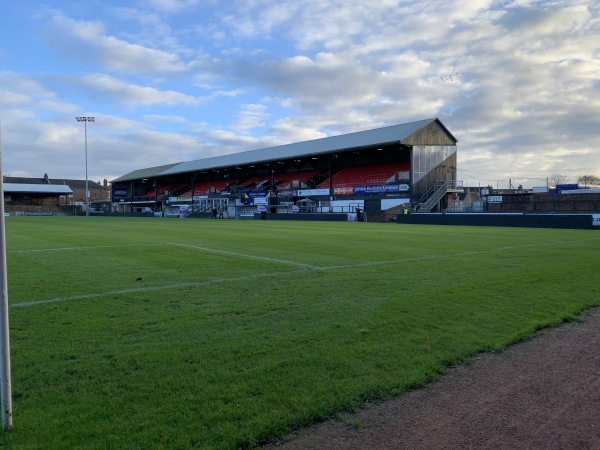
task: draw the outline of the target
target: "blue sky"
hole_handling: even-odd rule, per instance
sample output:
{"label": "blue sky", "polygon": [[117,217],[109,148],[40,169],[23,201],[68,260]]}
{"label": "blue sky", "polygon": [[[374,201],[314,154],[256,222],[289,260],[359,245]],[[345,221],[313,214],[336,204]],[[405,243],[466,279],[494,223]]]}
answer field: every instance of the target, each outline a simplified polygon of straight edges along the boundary
{"label": "blue sky", "polygon": [[75,116],[95,116],[95,122],[88,124],[88,173],[91,180],[110,180],[136,169],[301,141],[435,117],[439,117],[459,140],[458,178],[470,186],[499,185],[544,186],[546,178],[558,173],[572,181],[584,174],[600,175],[600,3],[593,1],[459,0],[349,0],[341,3],[325,0],[239,0],[43,1],[30,0],[5,6],[0,21],[0,112],[4,174],[14,176],[84,179],[85,175],[84,129]]}

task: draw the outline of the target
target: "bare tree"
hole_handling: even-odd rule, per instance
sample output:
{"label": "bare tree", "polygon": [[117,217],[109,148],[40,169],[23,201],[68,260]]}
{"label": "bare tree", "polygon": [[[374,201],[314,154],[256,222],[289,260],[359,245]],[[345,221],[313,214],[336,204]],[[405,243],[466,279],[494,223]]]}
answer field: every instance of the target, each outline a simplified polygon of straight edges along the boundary
{"label": "bare tree", "polygon": [[564,175],[558,174],[552,174],[552,175],[548,177],[548,185],[556,187],[557,185],[569,183],[568,182],[568,177]]}
{"label": "bare tree", "polygon": [[600,178],[596,176],[592,175],[582,175],[584,176],[580,176],[577,180],[579,184],[583,184],[586,188],[589,185],[600,185]]}

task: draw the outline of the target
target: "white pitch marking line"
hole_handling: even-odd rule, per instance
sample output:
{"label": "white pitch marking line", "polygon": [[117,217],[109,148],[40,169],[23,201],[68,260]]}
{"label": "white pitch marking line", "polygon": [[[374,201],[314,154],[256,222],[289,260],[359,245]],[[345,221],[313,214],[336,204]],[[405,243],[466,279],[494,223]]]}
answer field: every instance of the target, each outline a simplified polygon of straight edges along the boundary
{"label": "white pitch marking line", "polygon": [[322,267],[314,270],[328,270],[345,268],[366,267],[375,265],[379,265],[399,263],[425,261],[423,260],[450,258],[497,252],[516,249],[566,244],[599,240],[596,238],[592,239],[588,239],[572,241],[556,241],[544,243],[532,244],[526,244],[518,246],[505,246],[492,249],[474,250],[474,251],[451,254],[447,254],[429,255],[421,257],[408,258],[389,260],[375,261],[353,264]]}
{"label": "white pitch marking line", "polygon": [[[23,307],[76,300],[102,297],[106,296],[149,291],[154,291],[211,285],[226,282],[231,282],[249,280],[272,277],[283,275],[307,273],[314,271],[320,271],[342,269],[350,269],[360,267],[408,262],[422,261],[430,259],[440,259],[454,257],[467,256],[484,253],[489,253],[522,248],[565,244],[599,240],[597,238],[589,239],[573,241],[557,241],[545,243],[533,244],[528,244],[520,246],[507,246],[491,249],[442,255],[432,255],[420,257],[380,261],[375,261],[363,263],[322,267],[305,265],[306,269],[293,271],[257,274],[239,277],[218,279],[201,282],[193,282],[183,283],[165,286],[157,286],[128,289],[69,297],[17,303],[9,305],[9,307]],[[182,245],[180,244],[170,244],[173,245]]]}
{"label": "white pitch marking line", "polygon": [[287,260],[283,260],[240,253],[227,251],[196,246],[178,243],[167,243],[168,245],[177,246],[190,249],[203,251],[213,253],[228,255],[245,258],[261,260],[269,262],[293,265],[310,269],[317,270],[322,269],[322,267],[306,264],[296,262]]}
{"label": "white pitch marking line", "polygon": [[81,250],[90,250],[101,249],[114,248],[131,247],[154,246],[159,246],[165,244],[151,243],[147,243],[143,244],[132,244],[118,245],[96,246],[71,247],[51,248],[39,249],[17,250],[10,250],[6,253],[21,253],[44,252],[64,251]]}
{"label": "white pitch marking line", "polygon": [[50,299],[10,304],[9,307],[25,307],[53,303],[65,302],[69,301],[125,294],[164,290],[177,289],[188,287],[198,287],[228,282],[232,282],[252,280],[261,278],[272,277],[297,273],[304,273],[310,271],[308,270],[300,270],[283,272],[259,274],[230,278],[224,278],[198,282],[191,282],[162,286],[152,286],[112,291],[100,293],[85,294],[77,296]]}

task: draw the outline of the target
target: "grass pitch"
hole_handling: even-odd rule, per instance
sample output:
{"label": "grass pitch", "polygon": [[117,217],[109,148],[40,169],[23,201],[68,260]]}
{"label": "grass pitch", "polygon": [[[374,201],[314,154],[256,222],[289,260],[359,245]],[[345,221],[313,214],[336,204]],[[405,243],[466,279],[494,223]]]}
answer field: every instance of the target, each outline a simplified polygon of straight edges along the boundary
{"label": "grass pitch", "polygon": [[6,220],[11,337],[14,431],[0,434],[0,446],[13,449],[52,448],[160,449],[165,448],[248,448],[274,436],[377,399],[385,399],[435,379],[449,364],[528,338],[535,330],[575,319],[582,310],[600,304],[597,269],[600,264],[600,232],[581,230],[416,226],[390,224],[77,217],[11,217]]}

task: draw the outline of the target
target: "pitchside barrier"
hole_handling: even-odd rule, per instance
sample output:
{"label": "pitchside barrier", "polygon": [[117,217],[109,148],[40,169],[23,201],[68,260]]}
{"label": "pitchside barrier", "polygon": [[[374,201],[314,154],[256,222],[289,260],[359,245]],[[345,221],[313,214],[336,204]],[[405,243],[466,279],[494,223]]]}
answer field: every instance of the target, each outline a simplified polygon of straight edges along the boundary
{"label": "pitchside barrier", "polygon": [[411,214],[399,214],[396,219],[397,223],[414,224],[447,225],[488,226],[517,227],[548,228],[585,229],[600,228],[600,214],[534,214],[512,213],[415,213]]}

